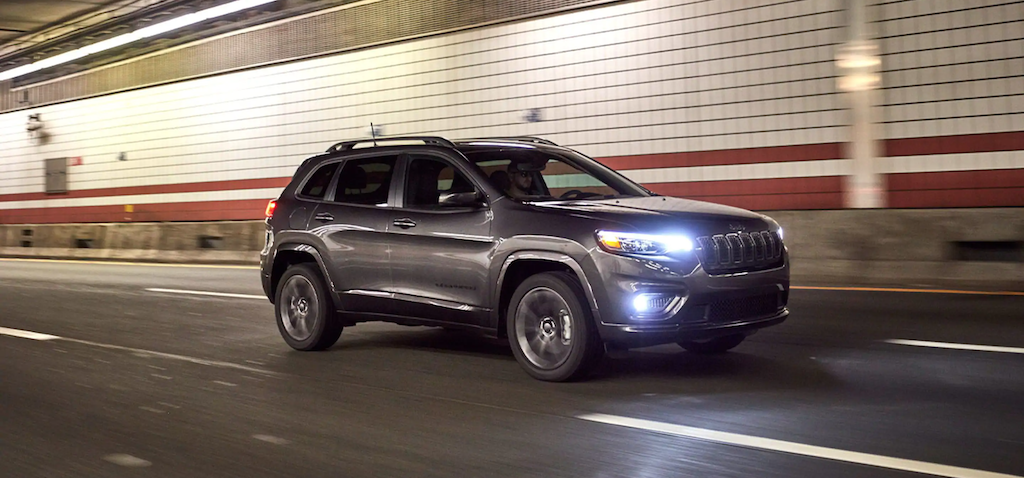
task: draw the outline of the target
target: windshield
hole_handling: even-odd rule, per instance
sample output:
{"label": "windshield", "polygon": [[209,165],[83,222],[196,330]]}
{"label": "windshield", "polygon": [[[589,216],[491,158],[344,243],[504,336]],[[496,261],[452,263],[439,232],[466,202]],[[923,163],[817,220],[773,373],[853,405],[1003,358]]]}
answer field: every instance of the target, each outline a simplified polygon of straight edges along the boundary
{"label": "windshield", "polygon": [[511,147],[498,149],[476,150],[463,150],[466,157],[483,171],[494,186],[513,198],[528,201],[590,199],[602,199],[649,196],[649,192],[612,170],[591,159],[574,152],[541,149],[530,147]]}

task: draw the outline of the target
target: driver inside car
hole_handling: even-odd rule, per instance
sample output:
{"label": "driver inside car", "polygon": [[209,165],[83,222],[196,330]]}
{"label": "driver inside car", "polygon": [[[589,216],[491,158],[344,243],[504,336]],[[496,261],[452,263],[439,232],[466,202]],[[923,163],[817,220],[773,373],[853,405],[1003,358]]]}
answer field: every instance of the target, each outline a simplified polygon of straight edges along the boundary
{"label": "driver inside car", "polygon": [[506,192],[513,198],[522,199],[534,195],[531,191],[533,188],[533,174],[529,171],[521,171],[514,167],[516,163],[508,164],[507,173],[510,178],[510,184]]}

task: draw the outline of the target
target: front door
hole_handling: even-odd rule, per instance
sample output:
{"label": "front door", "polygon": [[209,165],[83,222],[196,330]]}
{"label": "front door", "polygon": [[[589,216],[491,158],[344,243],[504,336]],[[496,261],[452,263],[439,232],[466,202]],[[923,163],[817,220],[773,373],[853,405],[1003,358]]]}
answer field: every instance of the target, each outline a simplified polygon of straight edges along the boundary
{"label": "front door", "polygon": [[491,251],[496,245],[491,233],[492,213],[481,198],[480,204],[452,204],[447,201],[454,194],[480,193],[478,197],[483,198],[482,191],[449,158],[427,154],[411,154],[403,157],[405,182],[387,230],[392,249],[391,264],[393,287],[399,314],[438,321],[477,326],[482,325],[489,309],[485,308],[489,294],[488,269]]}
{"label": "front door", "polygon": [[340,309],[351,312],[391,314],[391,274],[388,266],[389,252],[387,229],[393,215],[392,202],[390,202],[392,180],[398,163],[398,156],[393,154],[352,158],[344,162],[335,182],[333,192],[318,206],[309,222],[309,231],[322,238],[327,254],[326,260],[331,273],[331,286],[341,297]]}

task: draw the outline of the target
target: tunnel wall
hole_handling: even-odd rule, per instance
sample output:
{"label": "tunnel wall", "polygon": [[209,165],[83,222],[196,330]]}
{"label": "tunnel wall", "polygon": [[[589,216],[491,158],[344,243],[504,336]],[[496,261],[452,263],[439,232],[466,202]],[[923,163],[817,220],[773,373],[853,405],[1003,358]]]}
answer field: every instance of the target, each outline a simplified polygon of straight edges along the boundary
{"label": "tunnel wall", "polygon": [[[300,161],[338,140],[366,136],[371,121],[388,135],[424,133],[460,137],[531,134],[544,136],[592,155],[663,194],[708,200],[753,209],[835,209],[843,207],[843,179],[852,168],[844,154],[849,122],[842,95],[836,92],[833,54],[844,37],[845,12],[839,0],[774,3],[727,1],[695,2],[653,0],[625,3],[431,37],[347,53],[44,106],[0,115],[0,223],[39,223],[257,219]],[[879,105],[889,205],[896,207],[1024,206],[1024,59],[1024,3],[964,7],[961,3],[915,0],[874,5],[874,19],[883,54],[883,103]],[[43,161],[68,157],[68,193],[45,194]],[[26,113],[41,113],[45,132],[33,136],[25,131]]]}
{"label": "tunnel wall", "polygon": [[939,207],[1024,206],[1024,58],[1024,3],[1000,1],[970,2],[943,0],[910,0],[880,3],[874,7],[874,18],[882,55],[882,103],[877,114],[882,126],[883,148],[882,171],[887,174],[888,206],[898,208]]}
{"label": "tunnel wall", "polygon": [[[368,123],[380,124],[385,135],[430,133],[456,137],[538,134],[610,163],[657,191],[760,209],[842,207],[841,179],[847,168],[841,154],[846,115],[833,78],[832,54],[841,37],[843,14],[839,0],[767,4],[655,0],[625,3],[431,37],[342,54],[40,107],[49,137],[45,145],[25,133],[25,112],[0,115],[3,178],[0,182],[0,222],[35,223],[252,219],[261,216],[266,200],[275,197],[301,159],[326,149],[332,142],[368,135]],[[81,165],[68,166],[68,194],[43,194],[43,160],[55,157],[81,158]]]}

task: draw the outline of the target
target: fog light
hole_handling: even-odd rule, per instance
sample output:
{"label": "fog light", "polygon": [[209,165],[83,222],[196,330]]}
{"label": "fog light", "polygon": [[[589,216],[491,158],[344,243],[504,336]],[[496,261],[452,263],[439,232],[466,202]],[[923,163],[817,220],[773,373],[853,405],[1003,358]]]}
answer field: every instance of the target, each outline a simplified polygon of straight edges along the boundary
{"label": "fog light", "polygon": [[671,293],[642,293],[635,296],[632,303],[636,316],[640,318],[661,318],[672,311],[678,303],[679,296]]}
{"label": "fog light", "polygon": [[638,312],[647,312],[649,309],[650,300],[648,295],[642,294],[635,297],[633,301],[633,305],[634,309]]}

